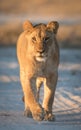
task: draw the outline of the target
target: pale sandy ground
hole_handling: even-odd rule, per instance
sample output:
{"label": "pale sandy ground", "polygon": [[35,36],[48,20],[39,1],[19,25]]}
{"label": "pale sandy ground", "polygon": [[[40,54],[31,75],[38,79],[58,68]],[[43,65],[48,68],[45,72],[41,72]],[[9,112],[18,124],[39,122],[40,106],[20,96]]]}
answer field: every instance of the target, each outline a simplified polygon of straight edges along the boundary
{"label": "pale sandy ground", "polygon": [[[38,122],[34,121],[33,119],[24,117],[23,114],[24,105],[21,99],[22,95],[23,95],[22,92],[19,80],[19,68],[18,63],[16,57],[16,49],[11,47],[0,48],[0,130],[45,130],[81,130],[81,50],[74,49],[76,50],[68,49],[61,49],[60,54],[59,76],[56,92],[55,97],[55,102],[53,106],[53,111],[56,116],[56,118],[55,122],[44,122],[46,121]],[[43,87],[41,90],[41,96],[42,98],[43,96]],[[43,99],[41,98],[40,102]]]}

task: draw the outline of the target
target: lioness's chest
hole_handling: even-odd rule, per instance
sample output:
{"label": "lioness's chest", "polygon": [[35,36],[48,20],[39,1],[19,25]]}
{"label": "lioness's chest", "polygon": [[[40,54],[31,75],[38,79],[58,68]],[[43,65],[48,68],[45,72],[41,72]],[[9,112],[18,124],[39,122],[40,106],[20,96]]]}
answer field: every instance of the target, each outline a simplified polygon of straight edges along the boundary
{"label": "lioness's chest", "polygon": [[46,73],[46,69],[45,64],[41,65],[37,65],[37,67],[35,69],[35,74],[36,76],[45,77]]}
{"label": "lioness's chest", "polygon": [[51,61],[50,59],[48,63],[48,61],[44,63],[40,64],[37,65],[35,69],[35,75],[41,77],[46,77],[47,74],[48,76],[48,74],[53,72],[54,68],[54,65]]}

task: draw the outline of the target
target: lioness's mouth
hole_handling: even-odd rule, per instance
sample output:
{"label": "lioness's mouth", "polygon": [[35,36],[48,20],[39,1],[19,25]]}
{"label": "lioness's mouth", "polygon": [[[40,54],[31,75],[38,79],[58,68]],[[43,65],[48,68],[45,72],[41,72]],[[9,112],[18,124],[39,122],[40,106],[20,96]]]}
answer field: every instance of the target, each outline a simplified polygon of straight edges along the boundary
{"label": "lioness's mouth", "polygon": [[38,56],[37,55],[36,60],[40,62],[45,62],[47,58],[47,56]]}

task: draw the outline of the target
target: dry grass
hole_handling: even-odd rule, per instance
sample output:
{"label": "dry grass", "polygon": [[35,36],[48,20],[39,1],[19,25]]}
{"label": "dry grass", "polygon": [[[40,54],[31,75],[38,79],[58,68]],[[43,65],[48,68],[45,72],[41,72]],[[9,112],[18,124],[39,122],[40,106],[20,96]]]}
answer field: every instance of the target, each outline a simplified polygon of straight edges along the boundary
{"label": "dry grass", "polygon": [[2,26],[1,24],[0,27],[0,44],[3,45],[12,45],[16,44],[17,40],[18,37],[22,30],[22,28],[21,24],[15,23],[16,24],[10,23],[6,23],[6,24]]}
{"label": "dry grass", "polygon": [[[68,16],[72,18],[78,18],[75,16],[81,16],[81,0],[67,0],[69,1],[61,0],[10,0],[0,0],[0,16],[6,14],[6,19],[8,19],[7,16],[8,15],[12,14],[19,15],[19,16],[23,14],[32,18],[32,16],[41,16],[45,18],[48,17],[48,20],[51,15],[54,19],[54,16],[61,16],[61,18],[67,18]],[[67,25],[69,24],[63,25],[65,24],[60,25],[59,31],[58,34],[58,39],[60,46],[65,47],[70,47],[68,46],[77,47],[81,47],[81,21],[80,24],[76,23],[73,25],[71,24]],[[21,19],[18,20],[22,20],[18,22],[14,19],[16,18],[12,16],[11,19],[14,20],[13,22],[8,20],[8,22],[4,20],[2,23],[0,18],[0,45],[7,45],[16,44],[17,40],[17,39],[19,35],[23,30],[22,31],[22,26],[20,22],[23,20]],[[37,22],[35,18],[34,17],[34,21]],[[40,19],[42,22],[41,18]]]}
{"label": "dry grass", "polygon": [[[72,25],[74,26],[70,25],[64,26],[65,25],[60,26],[57,36],[57,37],[60,47],[81,47],[81,24],[79,25]],[[20,23],[14,23],[16,24],[10,23],[5,24],[7,25],[0,26],[0,45],[15,45],[17,42],[18,37],[21,32],[23,31],[22,26],[22,24]]]}
{"label": "dry grass", "polygon": [[81,0],[10,0],[12,1],[8,0],[0,0],[0,12],[5,13],[21,13],[32,14],[36,15],[34,14],[47,15],[61,14],[66,15],[72,15],[72,17],[74,13],[74,15],[77,14],[75,15],[81,14]]}
{"label": "dry grass", "polygon": [[58,37],[59,45],[62,47],[70,47],[77,48],[81,48],[81,24],[77,24],[79,25],[70,25],[64,26],[64,25],[59,28],[59,31],[57,37]]}

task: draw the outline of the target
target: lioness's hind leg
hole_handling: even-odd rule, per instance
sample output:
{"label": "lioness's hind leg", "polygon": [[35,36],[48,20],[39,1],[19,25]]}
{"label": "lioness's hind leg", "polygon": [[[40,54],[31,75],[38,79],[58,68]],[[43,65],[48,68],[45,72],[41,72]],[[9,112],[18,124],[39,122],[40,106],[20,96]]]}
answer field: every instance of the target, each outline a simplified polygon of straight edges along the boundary
{"label": "lioness's hind leg", "polygon": [[37,90],[37,99],[39,102],[39,98],[40,88],[42,84],[41,78],[37,78],[36,82]]}

